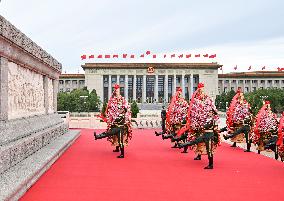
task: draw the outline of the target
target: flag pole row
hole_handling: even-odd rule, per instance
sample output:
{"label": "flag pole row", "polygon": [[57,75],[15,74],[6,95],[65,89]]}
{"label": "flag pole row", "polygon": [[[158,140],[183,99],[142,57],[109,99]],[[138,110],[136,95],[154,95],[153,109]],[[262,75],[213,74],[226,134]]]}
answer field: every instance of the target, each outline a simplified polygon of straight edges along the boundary
{"label": "flag pole row", "polygon": [[151,58],[155,59],[159,57],[160,58],[194,58],[192,57],[198,58],[202,57],[211,59],[216,58],[217,55],[215,54],[192,54],[182,54],[184,53],[178,54],[174,53],[170,54],[152,54],[151,51],[146,51],[146,52],[139,55],[133,54],[123,53],[125,54],[96,54],[98,55],[93,54],[89,55],[85,54],[81,55],[81,60],[92,59],[116,59],[121,58],[125,59],[130,58],[130,59],[139,58]]}

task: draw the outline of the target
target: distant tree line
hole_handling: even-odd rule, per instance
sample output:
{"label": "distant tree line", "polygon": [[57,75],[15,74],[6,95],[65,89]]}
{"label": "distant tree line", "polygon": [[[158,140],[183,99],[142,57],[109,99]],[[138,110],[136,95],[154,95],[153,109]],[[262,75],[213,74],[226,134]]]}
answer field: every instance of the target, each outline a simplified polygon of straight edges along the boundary
{"label": "distant tree line", "polygon": [[[246,99],[250,104],[253,112],[254,114],[258,114],[257,113],[263,104],[263,100],[269,100],[271,103],[271,107],[273,112],[277,113],[281,113],[284,109],[284,90],[282,89],[260,89],[255,91],[247,93],[244,94]],[[226,111],[226,107],[228,107],[232,99],[236,92],[234,91],[230,91],[225,93],[223,93],[217,96],[215,102],[217,108],[221,111]]]}
{"label": "distant tree line", "polygon": [[82,89],[75,89],[71,92],[70,93],[66,92],[59,92],[58,95],[58,111],[80,112],[98,112],[100,108],[101,102],[95,90],[93,90],[89,92],[86,87]]}

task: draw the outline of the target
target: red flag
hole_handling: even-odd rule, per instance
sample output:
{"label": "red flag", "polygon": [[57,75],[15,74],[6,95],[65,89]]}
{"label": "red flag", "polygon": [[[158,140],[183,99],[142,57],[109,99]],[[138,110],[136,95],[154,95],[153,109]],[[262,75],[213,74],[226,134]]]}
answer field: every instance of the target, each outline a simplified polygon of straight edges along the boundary
{"label": "red flag", "polygon": [[174,58],[175,56],[175,54],[173,54],[172,53],[171,58]]}
{"label": "red flag", "polygon": [[123,54],[123,58],[127,58],[127,54]]}
{"label": "red flag", "polygon": [[109,55],[105,55],[105,58],[111,58],[111,56]]}
{"label": "red flag", "polygon": [[262,70],[265,70],[266,67],[264,66],[263,65]]}
{"label": "red flag", "polygon": [[183,58],[183,54],[182,54],[177,57],[182,58]]}
{"label": "red flag", "polygon": [[216,54],[212,54],[214,55],[210,55],[209,58],[215,58],[216,56]]}
{"label": "red flag", "polygon": [[200,57],[200,54],[196,54],[198,55],[195,55],[195,57]]}
{"label": "red flag", "polygon": [[143,57],[144,59],[144,54],[140,55],[141,59]]}
{"label": "red flag", "polygon": [[156,54],[155,55],[154,53],[153,58],[156,58]]}
{"label": "red flag", "polygon": [[89,58],[90,59],[94,58],[94,55],[90,55]]}
{"label": "red flag", "polygon": [[118,58],[118,57],[117,53],[116,55],[113,55],[113,58]]}
{"label": "red flag", "polygon": [[208,57],[208,54],[206,54],[202,56],[207,57]]}
{"label": "red flag", "polygon": [[130,58],[135,58],[135,55],[131,55]]}
{"label": "red flag", "polygon": [[279,72],[280,72],[284,71],[284,68],[281,68],[279,67],[277,68]]}
{"label": "red flag", "polygon": [[251,70],[251,66],[249,66],[248,70]]}
{"label": "red flag", "polygon": [[148,55],[152,53],[148,50],[147,52],[146,50],[146,55]]}
{"label": "red flag", "polygon": [[82,60],[86,59],[86,55],[81,55],[81,58]]}
{"label": "red flag", "polygon": [[186,57],[186,58],[190,58],[191,56],[191,54],[187,54]]}
{"label": "red flag", "polygon": [[164,54],[164,58],[166,58],[166,56],[168,55]]}
{"label": "red flag", "polygon": [[237,70],[237,64],[234,68],[234,70]]}
{"label": "red flag", "polygon": [[98,55],[97,59],[98,58],[103,58],[102,55]]}

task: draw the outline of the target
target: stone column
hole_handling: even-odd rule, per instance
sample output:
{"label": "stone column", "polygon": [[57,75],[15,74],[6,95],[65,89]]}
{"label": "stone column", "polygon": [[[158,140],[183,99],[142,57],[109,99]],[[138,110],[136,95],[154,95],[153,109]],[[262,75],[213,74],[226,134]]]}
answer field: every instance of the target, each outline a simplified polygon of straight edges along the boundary
{"label": "stone column", "polygon": [[109,75],[108,80],[108,100],[111,96],[112,92],[112,84],[111,75]]}
{"label": "stone column", "polygon": [[4,58],[5,57],[0,57],[0,120],[8,120],[8,59]]}
{"label": "stone column", "polygon": [[119,86],[120,80],[119,82],[120,78],[120,75],[117,75],[117,83]]}
{"label": "stone column", "polygon": [[44,96],[44,102],[45,114],[48,114],[49,105],[48,90],[48,78],[45,74],[45,76],[43,76],[43,80]]}
{"label": "stone column", "polygon": [[166,74],[165,76],[165,80],[164,95],[164,99],[167,104],[168,102],[168,74]]}
{"label": "stone column", "polygon": [[125,98],[128,102],[128,75],[125,75],[125,80],[124,84],[125,82],[124,93]]}
{"label": "stone column", "polygon": [[181,81],[182,90],[182,94],[184,98],[185,96],[185,76],[186,75],[182,74],[182,81],[181,79],[182,83]]}
{"label": "stone column", "polygon": [[143,77],[143,81],[142,94],[142,103],[145,103],[146,101],[146,76],[144,73]]}
{"label": "stone column", "polygon": [[237,91],[239,87],[238,83],[239,84],[237,79],[236,81],[236,91]]}
{"label": "stone column", "polygon": [[176,92],[176,74],[174,71],[173,80],[173,86],[172,95],[174,96]]}
{"label": "stone column", "polygon": [[231,91],[231,80],[229,80],[229,86],[228,89],[229,87],[228,91]]}
{"label": "stone column", "polygon": [[193,74],[190,74],[190,98],[189,96],[190,100],[194,91],[193,90]]}
{"label": "stone column", "polygon": [[155,102],[158,102],[158,75],[155,75],[155,83],[154,92],[154,96]]}
{"label": "stone column", "polygon": [[133,80],[133,100],[137,101],[136,100],[136,82],[137,78],[136,80],[136,75],[134,75]]}
{"label": "stone column", "polygon": [[243,92],[245,92],[245,80],[243,80]]}
{"label": "stone column", "polygon": [[57,100],[58,88],[59,80],[53,80],[53,104],[54,112],[58,111],[57,110]]}
{"label": "stone column", "polygon": [[267,87],[267,80],[264,80],[264,89],[268,88]]}
{"label": "stone column", "polygon": [[252,81],[254,80],[250,80],[250,87],[249,92],[252,92]]}

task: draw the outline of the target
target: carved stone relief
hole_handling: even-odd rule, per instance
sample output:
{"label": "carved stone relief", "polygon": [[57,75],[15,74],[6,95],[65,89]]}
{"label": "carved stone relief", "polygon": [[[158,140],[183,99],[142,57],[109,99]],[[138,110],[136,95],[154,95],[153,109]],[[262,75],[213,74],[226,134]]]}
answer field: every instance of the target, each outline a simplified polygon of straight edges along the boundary
{"label": "carved stone relief", "polygon": [[45,114],[44,103],[44,95],[43,80],[43,76],[28,69],[22,67],[14,63],[10,62],[8,64],[8,119],[12,119],[30,116],[34,115]]}

